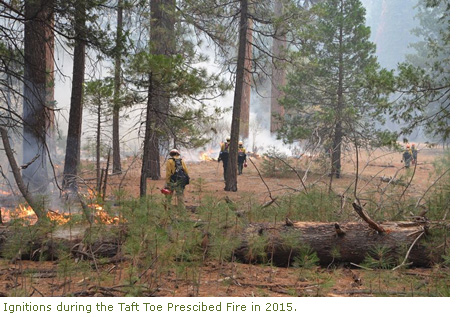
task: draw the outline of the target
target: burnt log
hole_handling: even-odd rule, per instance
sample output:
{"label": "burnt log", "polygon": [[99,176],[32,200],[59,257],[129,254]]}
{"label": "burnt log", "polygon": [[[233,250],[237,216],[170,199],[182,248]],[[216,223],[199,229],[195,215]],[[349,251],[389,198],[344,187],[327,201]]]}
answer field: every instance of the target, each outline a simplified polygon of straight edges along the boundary
{"label": "burnt log", "polygon": [[[295,257],[303,252],[316,253],[322,266],[326,266],[335,263],[362,263],[368,254],[372,255],[377,248],[383,248],[387,251],[387,255],[397,266],[405,259],[414,266],[427,267],[431,265],[440,258],[439,253],[435,248],[429,250],[424,243],[429,232],[427,224],[415,222],[385,222],[380,224],[383,233],[373,229],[365,222],[331,223],[308,222],[295,222],[293,226],[281,225],[274,226],[267,224],[251,224],[242,233],[240,246],[235,252],[235,256],[241,261],[249,263],[270,260],[277,266],[287,266],[291,265]],[[265,241],[265,246],[263,255],[261,259],[258,243],[258,253],[253,251],[256,239],[261,239]],[[293,244],[293,236],[297,241]]]}
{"label": "burnt log", "polygon": [[[36,227],[11,228],[7,226],[0,226],[0,257],[11,258],[13,261],[18,260],[31,260],[35,261],[40,260],[57,260],[64,252],[69,253],[75,258],[95,260],[99,258],[109,258],[118,257],[123,243],[127,236],[126,226],[104,226],[86,227],[79,226],[72,228],[63,228],[52,232],[40,233]],[[18,235],[18,230],[28,230],[28,234],[22,234]]]}

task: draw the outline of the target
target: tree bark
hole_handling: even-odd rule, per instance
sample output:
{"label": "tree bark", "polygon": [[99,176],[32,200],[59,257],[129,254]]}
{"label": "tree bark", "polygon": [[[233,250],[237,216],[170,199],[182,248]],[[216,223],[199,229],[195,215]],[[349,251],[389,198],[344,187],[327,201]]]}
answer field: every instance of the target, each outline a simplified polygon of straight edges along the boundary
{"label": "tree bark", "polygon": [[116,50],[115,62],[114,77],[114,89],[113,112],[113,127],[112,134],[113,156],[113,165],[112,169],[113,173],[121,173],[122,169],[121,165],[120,148],[119,118],[119,116],[121,105],[121,96],[120,92],[121,84],[121,64],[123,44],[123,0],[118,0],[117,11]]}
{"label": "tree bark", "polygon": [[81,136],[82,126],[83,100],[83,88],[85,73],[85,52],[86,46],[84,33],[86,26],[86,10],[84,6],[77,3],[75,7],[75,38],[73,64],[72,86],[67,139],[66,150],[64,165],[64,172],[63,185],[64,189],[76,191],[78,187],[76,179],[80,162]]}
{"label": "tree bark", "polygon": [[[379,233],[363,222],[333,223],[309,222],[294,222],[283,225],[261,224],[250,224],[238,234],[241,244],[233,253],[236,258],[246,263],[264,263],[268,260],[272,260],[272,264],[280,267],[292,265],[298,255],[302,255],[316,253],[320,265],[327,266],[334,263],[355,264],[361,264],[369,253],[373,257],[373,252],[379,248],[387,250],[386,254],[392,266],[400,265],[405,257],[407,263],[415,267],[429,267],[440,261],[445,247],[439,248],[430,247],[427,243],[428,236],[432,239],[433,231],[427,228],[428,223],[420,222],[386,222],[379,224],[385,229],[385,233]],[[23,243],[27,247],[23,249],[22,259],[32,259],[30,254],[38,254],[44,259],[56,259],[59,253],[68,249],[73,254],[88,257],[110,257],[119,256],[119,251],[127,236],[126,231],[126,226],[100,226],[99,237],[92,243],[84,244],[83,237],[86,233],[78,237],[69,238],[69,229],[65,229],[63,236],[55,232],[53,239],[46,235],[41,239]],[[264,246],[265,257],[261,256],[252,249],[253,241],[258,238],[262,238],[266,242]],[[13,232],[6,227],[0,227],[0,252],[2,245]]]}
{"label": "tree bark", "polygon": [[[149,90],[148,97],[146,131],[144,142],[144,151],[142,167],[140,197],[146,194],[146,179],[142,179],[149,177],[156,180],[161,178],[160,161],[161,161],[160,150],[162,146],[168,143],[163,139],[168,138],[164,132],[167,118],[170,108],[170,96],[166,84],[159,81],[151,72],[149,76]],[[152,0],[150,3],[150,53],[156,55],[161,55],[172,56],[175,52],[175,40],[174,27],[175,21],[174,14],[176,6],[175,0]]]}
{"label": "tree bark", "polygon": [[248,19],[247,33],[246,54],[245,61],[244,82],[243,95],[241,104],[240,121],[240,137],[245,139],[249,139],[250,125],[249,127],[250,119],[250,113],[251,91],[252,74],[251,72],[252,68],[253,52],[252,44],[253,38],[253,21],[250,19]]}
{"label": "tree bark", "polygon": [[54,47],[54,37],[52,29],[54,8],[52,0],[42,0],[38,1],[28,0],[25,5],[24,50],[24,88],[23,119],[24,123],[23,134],[23,163],[29,166],[23,170],[23,180],[31,192],[36,191],[41,194],[45,193],[49,184],[48,179],[48,161],[47,138],[53,124],[53,97]]}
{"label": "tree bark", "polygon": [[[286,47],[285,40],[286,40],[285,31],[282,26],[276,31],[276,36],[273,40],[273,44],[272,53],[274,57],[272,63],[271,95],[271,107],[270,130],[273,134],[282,127],[282,118],[285,112],[284,107],[280,105],[279,100],[282,96],[280,88],[286,84],[286,79],[285,70],[280,67],[276,58],[281,58],[285,53],[284,51]],[[283,12],[283,6],[282,1],[276,0],[274,6],[274,12],[276,16],[281,16]]]}
{"label": "tree bark", "polygon": [[[0,126],[0,133],[3,144],[4,149],[10,165],[14,177],[18,188],[26,201],[31,207],[40,221],[46,217],[45,207],[39,203],[38,203],[36,199],[29,191],[26,184],[24,182],[20,172],[20,167],[18,166],[11,147],[9,142],[8,133],[6,129]],[[0,215],[0,224],[1,222],[1,213]]]}
{"label": "tree bark", "polygon": [[[399,263],[415,240],[424,230],[424,223],[400,222],[385,222],[380,225],[386,230],[382,234],[372,229],[365,223],[352,222],[343,224],[311,222],[295,222],[293,226],[285,225],[272,226],[267,224],[254,224],[247,227],[241,235],[242,244],[235,252],[235,256],[243,261],[253,263],[260,259],[254,254],[250,247],[250,242],[260,236],[268,240],[265,250],[267,254],[266,258],[272,259],[274,265],[281,266],[286,266],[292,262],[294,258],[307,248],[310,253],[316,252],[321,265],[325,266],[334,262],[351,263],[361,263],[365,257],[379,247],[389,250],[388,254],[395,264]],[[433,249],[433,256],[428,248],[421,242],[426,239],[424,235],[412,248],[407,261],[412,262],[413,266],[429,267],[439,257],[438,250]],[[286,235],[299,237],[297,243],[290,247],[282,237]]]}
{"label": "tree bark", "polygon": [[248,0],[240,0],[240,25],[239,42],[237,62],[236,79],[232,114],[231,135],[231,140],[229,148],[229,155],[227,177],[224,190],[236,192],[237,190],[237,159],[240,124],[241,105],[245,86],[244,84],[245,72],[245,65],[247,41],[248,23]]}

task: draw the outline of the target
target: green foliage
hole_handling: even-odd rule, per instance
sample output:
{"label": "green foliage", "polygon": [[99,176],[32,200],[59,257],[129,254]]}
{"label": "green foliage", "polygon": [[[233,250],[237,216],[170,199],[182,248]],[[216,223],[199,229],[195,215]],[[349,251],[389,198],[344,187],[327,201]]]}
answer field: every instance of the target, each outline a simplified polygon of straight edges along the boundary
{"label": "green foliage", "polygon": [[286,197],[279,202],[280,206],[279,209],[280,219],[284,219],[284,216],[288,215],[291,219],[295,219],[297,221],[338,221],[337,211],[341,209],[341,202],[336,195],[316,187],[309,190],[308,192],[300,194],[290,195]]}
{"label": "green foliage", "polygon": [[334,1],[321,1],[310,10],[308,19],[299,21],[295,31],[298,36],[298,49],[290,54],[295,63],[288,69],[287,84],[284,88],[285,97],[281,101],[286,110],[283,126],[278,135],[287,142],[299,140],[305,141],[309,149],[313,149],[319,144],[328,144],[333,152],[332,159],[340,160],[341,155],[340,144],[347,138],[359,146],[371,142],[379,145],[393,143],[394,134],[378,134],[376,120],[384,120],[377,105],[384,104],[391,85],[392,73],[380,68],[375,55],[375,45],[369,41],[370,31],[365,25],[365,10],[358,0]]}
{"label": "green foliage", "polygon": [[294,260],[294,266],[296,267],[300,267],[306,269],[310,269],[318,265],[319,263],[319,259],[316,253],[311,251],[311,250],[304,248],[302,248],[300,254],[295,257]]}
{"label": "green foliage", "polygon": [[390,249],[384,246],[377,246],[370,250],[362,263],[363,266],[375,269],[390,269],[395,265]]}
{"label": "green foliage", "polygon": [[319,264],[319,259],[316,253],[311,251],[308,247],[301,247],[299,254],[295,256],[293,266],[299,268],[298,274],[298,281],[308,280],[312,278],[316,275],[313,269]]}
{"label": "green foliage", "polygon": [[438,0],[434,1],[420,0],[417,6],[418,11],[417,18],[420,22],[420,27],[413,31],[422,40],[412,45],[416,53],[407,56],[407,62],[398,65],[398,73],[394,89],[402,94],[400,99],[387,109],[389,113],[395,121],[405,123],[401,133],[409,134],[418,127],[424,126],[426,132],[430,137],[442,141],[448,141],[450,137],[450,6],[450,0]]}
{"label": "green foliage", "polygon": [[269,177],[285,177],[291,174],[292,170],[287,164],[289,164],[289,160],[286,154],[279,151],[276,147],[270,146],[264,154],[264,158],[261,164],[260,168],[264,176]]}
{"label": "green foliage", "polygon": [[166,124],[158,127],[158,133],[172,140],[173,146],[194,147],[201,147],[209,141],[206,135],[210,130],[211,124],[217,120],[222,113],[220,108],[207,106],[206,101],[217,96],[223,95],[230,85],[218,74],[211,74],[204,68],[191,65],[191,59],[187,61],[187,56],[179,55],[159,55],[141,52],[133,56],[128,71],[133,77],[135,86],[145,88],[148,92],[149,85],[148,74],[152,74],[152,85],[159,87],[166,98],[170,98],[170,107],[165,112],[157,113],[166,118]]}
{"label": "green foliage", "polygon": [[268,258],[267,251],[268,244],[269,242],[267,236],[263,235],[253,235],[248,238],[248,251],[247,256],[250,263],[255,263],[253,262],[262,263],[266,263]]}

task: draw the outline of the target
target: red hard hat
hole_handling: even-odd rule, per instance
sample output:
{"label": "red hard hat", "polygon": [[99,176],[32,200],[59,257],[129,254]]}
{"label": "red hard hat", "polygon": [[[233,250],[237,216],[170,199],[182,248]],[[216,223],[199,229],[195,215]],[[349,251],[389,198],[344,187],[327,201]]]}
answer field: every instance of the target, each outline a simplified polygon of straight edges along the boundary
{"label": "red hard hat", "polygon": [[165,195],[170,195],[172,194],[172,190],[166,188],[162,188],[164,189],[161,189],[161,193]]}

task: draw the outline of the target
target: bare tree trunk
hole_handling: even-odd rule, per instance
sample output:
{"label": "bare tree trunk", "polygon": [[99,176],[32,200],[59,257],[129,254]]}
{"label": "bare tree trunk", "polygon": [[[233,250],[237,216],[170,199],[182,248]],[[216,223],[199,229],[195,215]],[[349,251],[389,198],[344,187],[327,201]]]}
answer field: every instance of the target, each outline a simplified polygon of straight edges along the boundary
{"label": "bare tree trunk", "polygon": [[54,61],[53,53],[54,37],[52,29],[54,8],[52,0],[26,0],[25,6],[24,53],[24,92],[23,115],[24,126],[23,133],[23,163],[29,166],[23,170],[23,179],[30,191],[37,191],[42,194],[46,192],[48,185],[48,153],[47,144],[48,134],[53,124],[53,93],[52,87],[53,83]]}
{"label": "bare tree trunk", "polygon": [[[13,151],[10,145],[8,134],[7,130],[3,127],[0,127],[0,133],[2,140],[4,149],[10,165],[17,185],[20,191],[28,204],[32,208],[39,220],[45,219],[46,215],[45,206],[44,206],[37,202],[35,197],[30,193],[27,186],[24,182],[20,172],[20,168],[17,164],[16,160],[14,157]],[[1,221],[1,214],[0,216],[0,223]]]}
{"label": "bare tree trunk", "polygon": [[241,106],[240,121],[240,137],[248,140],[250,129],[249,131],[250,115],[251,89],[251,82],[252,74],[251,74],[253,54],[252,44],[253,38],[253,21],[250,19],[248,19],[247,37],[246,52],[245,62],[244,85],[243,94]]}
{"label": "bare tree trunk", "polygon": [[[250,248],[250,242],[257,237],[263,237],[267,242],[265,249],[268,258],[272,259],[274,264],[278,266],[286,266],[290,259],[307,251],[311,253],[316,252],[321,265],[328,265],[334,262],[348,263],[352,262],[358,264],[364,261],[365,257],[380,248],[387,251],[387,257],[396,264],[400,262],[407,251],[410,250],[407,261],[415,266],[430,266],[435,261],[439,261],[445,249],[439,250],[426,248],[426,243],[416,243],[410,248],[417,238],[424,232],[423,223],[401,222],[388,222],[380,224],[386,231],[382,233],[378,233],[363,222],[335,223],[303,222],[296,222],[291,225],[280,225],[274,226],[266,224],[254,224],[247,227],[242,233],[240,237],[242,244],[235,252],[235,256],[244,261],[252,263],[259,259]],[[298,236],[299,240],[293,246],[283,241],[282,236]],[[425,240],[425,235],[420,239]]]}
{"label": "bare tree trunk", "polygon": [[[142,179],[149,177],[155,180],[161,178],[160,163],[160,153],[161,143],[166,144],[165,140],[166,134],[164,133],[167,116],[170,106],[170,98],[167,87],[162,83],[151,73],[149,79],[150,83],[149,88],[147,111],[146,133],[144,143],[144,151],[142,167],[140,195],[144,196],[146,192],[146,180]],[[150,24],[150,54],[172,56],[175,50],[175,44],[174,23],[175,25],[174,13],[176,6],[175,0],[150,0],[151,19]]]}
{"label": "bare tree trunk", "polygon": [[121,165],[120,146],[119,120],[119,116],[121,104],[121,97],[120,93],[121,83],[121,63],[123,44],[123,0],[118,0],[117,14],[116,49],[115,63],[114,76],[114,89],[113,112],[113,130],[112,134],[113,146],[113,167],[112,169],[113,173],[121,173],[122,169]]}
{"label": "bare tree trunk", "polygon": [[77,2],[75,14],[75,38],[73,64],[72,88],[71,97],[69,117],[69,121],[64,168],[63,188],[76,191],[78,188],[76,178],[80,161],[81,138],[83,105],[83,88],[85,73],[85,50],[86,46],[84,33],[86,25],[86,8]]}
{"label": "bare tree trunk", "polygon": [[[285,48],[285,30],[281,27],[276,31],[276,36],[273,40],[273,44],[272,53],[274,57],[273,60],[272,67],[271,100],[271,117],[270,132],[276,132],[282,125],[282,118],[284,115],[284,107],[280,105],[279,100],[282,96],[281,91],[278,89],[286,84],[286,80],[285,71],[279,65],[279,61],[276,61],[276,58],[282,58]],[[275,0],[274,9],[276,16],[280,16],[283,11],[283,3],[279,0]]]}
{"label": "bare tree trunk", "polygon": [[100,181],[101,177],[100,157],[101,157],[100,153],[101,147],[101,101],[98,101],[97,116],[97,120],[96,141],[96,172],[96,187],[97,193],[100,193],[101,187]]}
{"label": "bare tree trunk", "polygon": [[[341,27],[339,31],[339,55],[338,78],[337,95],[336,118],[334,134],[333,141],[332,158],[331,177],[336,176],[336,178],[340,178],[341,168],[341,155],[343,134],[343,130],[342,126],[343,122],[343,115],[344,101],[343,90],[344,70],[342,50],[343,42],[343,28]],[[342,3],[341,11],[345,10]],[[331,180],[330,182],[330,188],[331,186]]]}
{"label": "bare tree trunk", "polygon": [[238,145],[240,125],[240,120],[241,106],[244,90],[245,65],[247,41],[248,19],[248,0],[240,0],[241,7],[240,10],[240,25],[239,42],[237,64],[235,90],[232,118],[231,131],[231,138],[229,154],[227,178],[224,190],[227,191],[237,191],[237,161]]}

